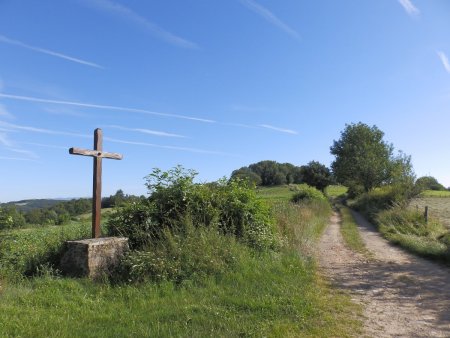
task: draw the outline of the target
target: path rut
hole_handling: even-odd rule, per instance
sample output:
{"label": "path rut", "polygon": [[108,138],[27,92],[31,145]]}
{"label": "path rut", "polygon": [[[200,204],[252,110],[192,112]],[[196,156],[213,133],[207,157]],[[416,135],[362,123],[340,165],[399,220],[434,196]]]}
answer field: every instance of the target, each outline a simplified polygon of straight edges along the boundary
{"label": "path rut", "polygon": [[359,214],[353,212],[361,236],[368,250],[372,253],[371,258],[353,251],[346,247],[340,232],[340,217],[336,212],[331,218],[330,223],[320,241],[318,257],[321,270],[334,286],[350,293],[353,301],[362,304],[364,319],[364,336],[369,337],[450,337],[450,269],[432,262],[414,256],[390,244]]}

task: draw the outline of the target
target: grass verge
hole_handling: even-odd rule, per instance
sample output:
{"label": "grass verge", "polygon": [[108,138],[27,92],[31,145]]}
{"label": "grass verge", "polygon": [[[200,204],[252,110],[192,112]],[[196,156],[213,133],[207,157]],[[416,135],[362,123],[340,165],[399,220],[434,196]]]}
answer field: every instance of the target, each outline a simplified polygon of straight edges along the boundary
{"label": "grass verge", "polygon": [[358,252],[368,257],[370,256],[370,253],[367,249],[360,235],[357,224],[351,213],[350,209],[344,206],[340,206],[339,211],[342,217],[341,232],[345,242],[350,249],[356,252]]}
{"label": "grass verge", "polygon": [[397,206],[381,212],[377,216],[376,220],[380,232],[390,241],[401,246],[411,252],[427,258],[440,261],[450,265],[450,231],[435,219],[430,219],[426,224],[422,213]]}
{"label": "grass verge", "polygon": [[[326,201],[295,205],[287,202],[275,202],[273,209],[283,240],[282,248],[278,251],[260,253],[232,239],[234,264],[227,271],[207,276],[193,275],[179,284],[168,281],[131,284],[94,283],[85,279],[72,279],[61,277],[51,269],[42,269],[40,274],[29,278],[15,279],[4,278],[0,294],[0,332],[5,336],[57,337],[88,336],[116,337],[139,336],[164,336],[201,337],[205,336],[344,337],[358,335],[361,323],[354,317],[360,308],[352,303],[349,297],[331,289],[319,277],[311,253],[317,240],[329,220],[330,208]],[[9,233],[1,238],[1,244],[7,246],[11,252],[0,251],[0,262],[11,266],[14,256],[21,262],[27,261],[28,253],[39,252],[46,244],[46,237],[54,232],[62,243],[64,237],[51,227]],[[22,246],[37,249],[21,250]]]}

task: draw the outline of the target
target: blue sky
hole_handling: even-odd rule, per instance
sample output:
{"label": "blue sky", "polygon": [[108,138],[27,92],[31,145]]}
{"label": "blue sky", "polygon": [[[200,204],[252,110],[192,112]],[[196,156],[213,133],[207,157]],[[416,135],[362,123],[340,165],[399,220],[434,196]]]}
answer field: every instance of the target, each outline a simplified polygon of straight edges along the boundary
{"label": "blue sky", "polygon": [[446,186],[450,186],[450,3],[446,0],[307,1],[293,0],[232,0],[222,1],[188,0],[145,1],[103,0],[29,1],[0,0],[0,202],[29,198],[74,197],[91,195],[92,159],[68,155],[68,147],[92,148],[94,128],[103,128],[105,151],[123,153],[123,161],[103,160],[103,196],[112,194],[119,188],[130,194],[145,194],[143,178],[154,168],[168,169],[178,164],[197,170],[201,181],[215,180],[242,166],[268,159],[300,165],[316,160],[329,165],[333,159],[328,150],[347,123],[360,122],[377,125],[396,149],[411,155],[417,176],[433,175]]}

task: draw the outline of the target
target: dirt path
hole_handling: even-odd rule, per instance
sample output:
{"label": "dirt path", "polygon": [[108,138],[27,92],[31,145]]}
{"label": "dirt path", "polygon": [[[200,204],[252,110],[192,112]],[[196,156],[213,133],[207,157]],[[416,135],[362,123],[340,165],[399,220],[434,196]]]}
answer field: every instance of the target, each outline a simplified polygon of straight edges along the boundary
{"label": "dirt path", "polygon": [[349,292],[353,300],[363,305],[365,321],[364,326],[365,336],[372,337],[450,337],[450,269],[411,255],[396,247],[392,246],[366,221],[359,214],[353,214],[359,225],[359,231],[367,247],[373,254],[374,258],[370,259],[352,251],[345,246],[340,231],[340,217],[335,213],[320,242],[319,251],[319,261],[322,271],[334,286]]}

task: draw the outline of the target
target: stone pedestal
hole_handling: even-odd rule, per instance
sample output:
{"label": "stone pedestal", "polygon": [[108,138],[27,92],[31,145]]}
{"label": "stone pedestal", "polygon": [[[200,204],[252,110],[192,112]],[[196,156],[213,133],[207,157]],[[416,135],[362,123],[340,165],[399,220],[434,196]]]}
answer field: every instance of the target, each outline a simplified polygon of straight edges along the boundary
{"label": "stone pedestal", "polygon": [[65,274],[76,277],[87,277],[95,279],[106,273],[118,264],[121,257],[128,249],[128,239],[120,237],[108,237],[102,238],[90,239],[66,242],[66,251],[61,260],[60,268]]}

